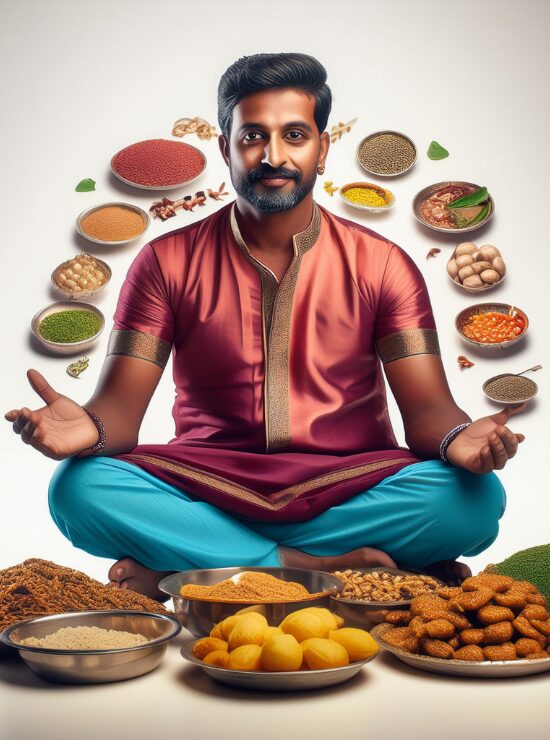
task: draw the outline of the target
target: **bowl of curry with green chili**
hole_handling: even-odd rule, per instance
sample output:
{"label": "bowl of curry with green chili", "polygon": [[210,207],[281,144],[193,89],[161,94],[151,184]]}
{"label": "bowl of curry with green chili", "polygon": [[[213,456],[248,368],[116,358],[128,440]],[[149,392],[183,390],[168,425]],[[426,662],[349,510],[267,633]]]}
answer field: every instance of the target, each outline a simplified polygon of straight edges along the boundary
{"label": "bowl of curry with green chili", "polygon": [[495,208],[493,200],[486,187],[463,181],[447,181],[430,185],[416,194],[412,204],[414,216],[425,227],[443,233],[466,233],[479,228],[487,223],[493,217]]}
{"label": "bowl of curry with green chili", "polygon": [[44,348],[56,354],[68,355],[79,354],[89,349],[99,337],[104,329],[105,319],[101,311],[93,305],[89,304],[71,301],[53,303],[38,312],[33,318],[31,324],[31,331],[37,342]]}

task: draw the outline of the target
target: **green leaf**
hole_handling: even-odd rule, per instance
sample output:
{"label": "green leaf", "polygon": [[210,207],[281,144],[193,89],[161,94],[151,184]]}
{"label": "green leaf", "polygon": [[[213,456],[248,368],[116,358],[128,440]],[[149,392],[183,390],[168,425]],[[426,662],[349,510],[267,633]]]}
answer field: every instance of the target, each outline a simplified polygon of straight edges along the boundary
{"label": "green leaf", "polygon": [[487,200],[489,194],[486,187],[482,187],[477,190],[452,202],[446,206],[449,209],[464,207],[468,207],[480,204]]}
{"label": "green leaf", "polygon": [[96,183],[93,179],[87,178],[80,181],[77,185],[75,189],[76,192],[87,192],[94,191]]}
{"label": "green leaf", "polygon": [[433,160],[440,160],[445,158],[449,156],[449,152],[436,141],[432,141],[429,146],[427,153],[428,157]]}

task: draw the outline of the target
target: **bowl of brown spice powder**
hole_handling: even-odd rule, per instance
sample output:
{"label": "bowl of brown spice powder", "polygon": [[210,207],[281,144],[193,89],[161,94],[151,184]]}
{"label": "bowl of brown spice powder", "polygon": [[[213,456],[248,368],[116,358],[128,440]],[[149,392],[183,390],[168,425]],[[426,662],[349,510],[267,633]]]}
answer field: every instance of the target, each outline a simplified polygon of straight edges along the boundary
{"label": "bowl of brown spice powder", "polygon": [[330,606],[330,596],[339,592],[343,587],[342,581],[335,576],[321,571],[282,567],[276,568],[235,567],[227,568],[192,570],[172,574],[159,582],[159,589],[172,596],[176,617],[196,637],[207,636],[217,623],[248,606],[263,613],[270,625],[278,625],[288,613],[309,606]]}
{"label": "bowl of brown spice powder", "polygon": [[110,202],[87,209],[78,216],[76,223],[76,228],[79,234],[88,240],[98,244],[109,245],[122,245],[135,240],[142,236],[148,228],[150,223],[149,215],[142,209],[132,204],[119,202]]}

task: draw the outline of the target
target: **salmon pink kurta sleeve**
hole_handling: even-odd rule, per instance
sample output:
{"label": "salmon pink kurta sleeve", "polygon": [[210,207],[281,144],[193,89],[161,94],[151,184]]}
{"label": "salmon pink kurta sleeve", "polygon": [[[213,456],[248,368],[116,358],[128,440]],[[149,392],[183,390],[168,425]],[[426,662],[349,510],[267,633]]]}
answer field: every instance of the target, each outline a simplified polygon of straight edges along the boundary
{"label": "salmon pink kurta sleeve", "polygon": [[160,237],[144,247],[131,266],[120,295],[108,352],[135,356],[165,366],[171,349],[176,397],[174,406],[175,436],[169,443],[142,445],[119,457],[183,488],[187,493],[245,517],[275,521],[303,521],[369,487],[417,460],[410,451],[398,447],[389,419],[381,364],[417,353],[438,354],[437,335],[426,288],[419,270],[403,250],[366,228],[336,216],[315,204],[309,227],[293,237],[294,258],[280,282],[271,270],[254,257],[241,236],[235,204],[229,204],[208,218]]}

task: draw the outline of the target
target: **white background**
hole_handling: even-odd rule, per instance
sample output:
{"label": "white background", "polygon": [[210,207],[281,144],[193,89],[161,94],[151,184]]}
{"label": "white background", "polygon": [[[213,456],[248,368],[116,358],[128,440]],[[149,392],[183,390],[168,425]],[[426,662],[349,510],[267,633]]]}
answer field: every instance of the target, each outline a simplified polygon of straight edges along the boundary
{"label": "white background", "polygon": [[[549,539],[546,398],[549,371],[547,206],[548,140],[548,3],[462,0],[288,2],[205,1],[109,2],[0,0],[2,192],[2,374],[0,409],[39,405],[24,376],[28,367],[40,369],[56,389],[84,403],[92,393],[102,364],[119,287],[134,256],[146,240],[213,213],[216,204],[151,225],[146,238],[120,249],[95,247],[75,235],[74,221],[81,210],[111,200],[126,200],[147,209],[158,196],[120,185],[109,175],[109,158],[125,145],[147,138],[169,137],[176,118],[199,115],[216,124],[216,94],[219,77],[241,55],[270,51],[302,51],[314,55],[326,66],[334,100],[329,125],[359,116],[355,129],[331,147],[324,177],[339,185],[365,177],[355,160],[355,147],[366,133],[387,128],[403,131],[415,141],[420,155],[409,174],[384,182],[397,196],[393,212],[373,217],[347,207],[317,186],[315,199],[330,210],[371,227],[402,246],[418,264],[428,282],[450,385],[459,404],[474,418],[497,410],[481,394],[481,384],[489,376],[542,363],[545,368],[534,377],[541,388],[536,402],[509,426],[527,435],[518,455],[501,474],[509,498],[498,541],[489,550],[468,562],[474,570]],[[19,663],[0,663],[0,720],[8,738],[123,737],[149,738],[155,727],[193,737],[250,737],[334,736],[337,732],[356,737],[516,737],[520,727],[532,738],[544,737],[543,700],[549,685],[546,677],[502,682],[458,680],[417,673],[380,658],[360,680],[331,692],[291,697],[252,695],[220,689],[181,666],[176,647],[171,647],[167,662],[155,674],[122,685],[61,689],[36,680]],[[489,297],[521,307],[532,320],[528,337],[514,350],[491,356],[468,349],[454,331],[454,316],[476,298],[455,288],[446,277],[445,264],[458,239],[423,229],[411,215],[412,196],[425,185],[448,179],[466,180],[488,186],[496,204],[496,217],[471,240],[498,245],[508,266],[507,279]],[[110,563],[77,551],[59,534],[47,512],[47,483],[56,464],[20,442],[6,421],[1,427],[2,513],[0,520],[0,569],[32,557],[43,557],[104,580]],[[34,313],[57,298],[48,283],[53,267],[85,248],[107,261],[114,271],[110,286],[94,300],[107,317],[106,331],[90,354],[90,368],[76,381],[64,372],[69,360],[39,353],[29,339],[29,324]],[[140,442],[163,442],[172,436],[173,385],[168,367],[142,426]],[[204,175],[186,192],[217,186],[229,177],[216,143],[185,137],[204,151],[209,163]],[[434,163],[425,154],[432,138],[450,150],[450,158]],[[95,193],[75,193],[75,184],[87,176],[97,181]],[[463,352],[477,363],[472,369],[460,371],[455,358]],[[391,402],[392,419],[401,442],[402,430],[397,407]],[[426,252],[437,245],[443,252],[428,262]],[[437,730],[425,729],[435,717]],[[512,713],[521,706],[521,723]]]}

